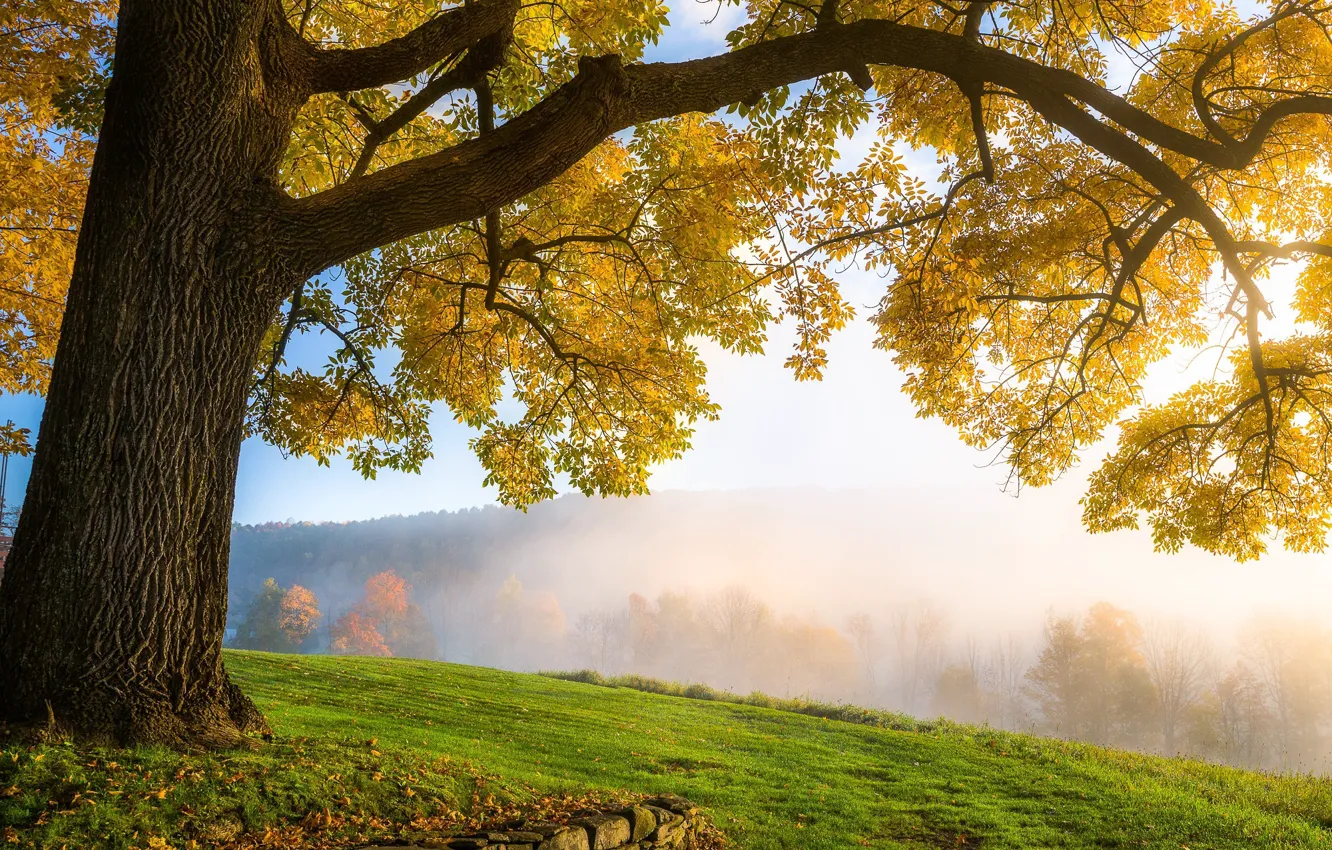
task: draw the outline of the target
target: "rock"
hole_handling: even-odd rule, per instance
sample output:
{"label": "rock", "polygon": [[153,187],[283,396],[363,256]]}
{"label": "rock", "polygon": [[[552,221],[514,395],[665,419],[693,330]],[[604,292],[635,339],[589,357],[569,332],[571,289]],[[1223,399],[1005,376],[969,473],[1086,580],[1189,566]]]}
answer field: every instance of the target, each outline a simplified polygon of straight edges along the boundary
{"label": "rock", "polygon": [[613,814],[597,814],[572,820],[570,825],[584,827],[588,835],[590,850],[613,850],[629,842],[632,835],[629,821],[624,817]]}
{"label": "rock", "polygon": [[537,850],[591,850],[588,839],[588,834],[586,830],[580,827],[533,827],[532,831],[541,833],[543,837],[542,841],[537,845]]}
{"label": "rock", "polygon": [[512,845],[537,844],[547,836],[537,832],[519,831],[507,831],[505,832],[480,832],[464,834],[461,838],[483,840],[492,845]]}
{"label": "rock", "polygon": [[657,826],[650,836],[651,840],[660,844],[666,844],[671,847],[684,834],[684,818],[680,815],[655,805],[645,805],[657,818]]}
{"label": "rock", "polygon": [[645,801],[646,805],[655,806],[665,809],[683,817],[692,818],[700,813],[700,809],[688,800],[678,795],[672,794],[663,794]]}
{"label": "rock", "polygon": [[566,825],[524,822],[515,822],[521,829],[467,833],[462,835],[419,838],[410,847],[365,846],[358,850],[686,850],[693,847],[702,825],[702,811],[683,797],[668,794],[613,812],[590,812],[572,820]]}
{"label": "rock", "polygon": [[544,837],[541,833],[529,831],[512,831],[508,833],[507,843],[516,845],[527,844],[539,844]]}
{"label": "rock", "polygon": [[[427,850],[476,850],[481,847],[490,850],[532,850],[548,836],[542,833],[527,831],[511,831],[507,832],[480,832],[457,836],[435,838],[419,840],[419,845]],[[557,827],[551,827],[550,834],[554,833]]]}
{"label": "rock", "polygon": [[650,810],[642,806],[632,806],[616,813],[628,821],[631,831],[630,842],[639,842],[646,838],[657,826],[657,819]]}

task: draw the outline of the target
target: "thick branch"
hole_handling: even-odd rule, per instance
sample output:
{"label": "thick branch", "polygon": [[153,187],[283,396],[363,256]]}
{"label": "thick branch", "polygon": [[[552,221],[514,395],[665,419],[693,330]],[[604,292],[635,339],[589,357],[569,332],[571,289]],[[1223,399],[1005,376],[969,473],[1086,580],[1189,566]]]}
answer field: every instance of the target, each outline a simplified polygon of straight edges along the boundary
{"label": "thick branch", "polygon": [[1218,215],[1196,189],[1148,149],[1132,138],[1097,120],[1094,116],[1062,97],[1049,98],[1032,98],[1032,105],[1048,120],[1070,132],[1084,143],[1108,157],[1128,167],[1150,183],[1177,208],[1179,214],[1196,222],[1203,227],[1214,244],[1227,270],[1236,278],[1237,286],[1253,304],[1270,316],[1269,306],[1253,280],[1246,266],[1239,261],[1237,244],[1224,220]]}
{"label": "thick branch", "polygon": [[1332,99],[1319,96],[1298,96],[1276,102],[1263,111],[1242,143],[1221,126],[1213,113],[1210,97],[1205,90],[1206,80],[1222,62],[1233,56],[1254,36],[1271,29],[1286,19],[1302,15],[1311,15],[1314,6],[1293,2],[1284,6],[1277,4],[1277,11],[1220,44],[1209,52],[1195,73],[1192,81],[1191,92],[1196,113],[1211,135],[1236,151],[1239,156],[1250,158],[1255,156],[1275,124],[1283,118],[1295,114],[1308,113],[1329,114]]}
{"label": "thick branch", "polygon": [[1294,241],[1278,245],[1259,241],[1238,241],[1235,246],[1238,252],[1247,254],[1252,253],[1274,258],[1289,259],[1298,254],[1312,254],[1332,259],[1332,245],[1308,241]]}
{"label": "thick branch", "polygon": [[[834,25],[698,60],[621,67],[617,57],[582,60],[579,74],[531,110],[486,135],[433,155],[390,167],[307,198],[289,201],[284,219],[303,270],[311,273],[402,237],[482,216],[548,183],[610,135],[635,124],[691,112],[710,112],[768,90],[867,63],[917,69],[940,74],[969,89],[982,82],[1001,87],[1040,107],[1048,118],[1099,149],[1109,140],[1118,150],[1110,155],[1122,161],[1126,149],[1133,168],[1146,162],[1148,179],[1194,196],[1179,205],[1211,231],[1219,231],[1219,220],[1194,191],[1144,146],[1074,103],[1084,104],[1146,141],[1222,168],[1240,167],[1247,162],[1235,149],[1170,126],[1091,81],[975,42],[964,36],[874,19]],[[1298,109],[1319,107],[1309,98],[1297,98],[1271,108],[1241,145],[1259,144],[1277,121]],[[1232,247],[1227,235],[1221,234],[1223,253]]]}
{"label": "thick branch", "polygon": [[519,7],[519,0],[474,0],[442,13],[403,36],[372,47],[353,49],[312,49],[309,72],[311,92],[355,91],[403,81],[427,70],[447,57],[467,49],[489,36],[510,28]]}
{"label": "thick branch", "polygon": [[579,75],[528,112],[477,138],[435,154],[383,169],[306,198],[286,201],[278,225],[299,269],[321,270],[368,250],[420,232],[479,218],[551,181],[620,127],[615,110],[627,87],[626,75],[615,57],[602,60],[583,60]]}

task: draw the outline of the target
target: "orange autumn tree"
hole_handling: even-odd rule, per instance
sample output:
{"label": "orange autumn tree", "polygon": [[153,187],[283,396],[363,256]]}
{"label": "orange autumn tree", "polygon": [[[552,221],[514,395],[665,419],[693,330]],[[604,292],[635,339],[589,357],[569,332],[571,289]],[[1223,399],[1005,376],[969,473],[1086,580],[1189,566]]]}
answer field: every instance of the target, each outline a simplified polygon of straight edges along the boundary
{"label": "orange autumn tree", "polygon": [[394,623],[402,618],[407,612],[409,605],[408,597],[411,590],[410,585],[392,569],[374,575],[367,580],[361,605],[368,614],[377,620],[386,624]]}
{"label": "orange autumn tree", "polygon": [[271,576],[254,595],[238,625],[234,645],[240,648],[277,652],[300,651],[308,638],[315,631],[322,616],[315,594],[298,584],[284,590]]}
{"label": "orange autumn tree", "polygon": [[419,607],[410,600],[412,588],[395,570],[387,570],[376,574],[367,579],[361,599],[333,625],[331,650],[336,653],[360,655],[403,655],[411,657],[434,657],[435,643],[432,631]]}
{"label": "orange autumn tree", "polygon": [[300,585],[292,585],[283,597],[280,608],[279,627],[293,645],[300,646],[315,632],[322,618],[317,599],[313,592]]}
{"label": "orange autumn tree", "polygon": [[330,646],[331,651],[338,654],[378,656],[390,656],[392,653],[379,629],[377,620],[354,608],[337,620],[331,629],[332,639]]}

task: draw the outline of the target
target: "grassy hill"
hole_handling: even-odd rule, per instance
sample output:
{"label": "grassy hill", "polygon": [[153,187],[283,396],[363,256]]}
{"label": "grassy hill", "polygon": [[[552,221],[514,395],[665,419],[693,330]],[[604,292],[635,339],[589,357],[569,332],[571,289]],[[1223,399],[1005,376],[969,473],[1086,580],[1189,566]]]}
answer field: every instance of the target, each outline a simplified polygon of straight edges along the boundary
{"label": "grassy hill", "polygon": [[346,846],[370,837],[397,837],[530,815],[548,817],[642,793],[676,792],[704,806],[735,847],[844,850],[849,847],[1128,848],[1233,848],[1332,847],[1332,781],[1307,777],[1278,777],[947,724],[922,724],[903,730],[811,717],[779,710],[687,699],[436,662],[228,653],[231,672],[268,714],[276,739],[253,752],[185,756],[157,750],[101,751],[58,745],[0,750],[0,830],[10,843],[50,847]]}

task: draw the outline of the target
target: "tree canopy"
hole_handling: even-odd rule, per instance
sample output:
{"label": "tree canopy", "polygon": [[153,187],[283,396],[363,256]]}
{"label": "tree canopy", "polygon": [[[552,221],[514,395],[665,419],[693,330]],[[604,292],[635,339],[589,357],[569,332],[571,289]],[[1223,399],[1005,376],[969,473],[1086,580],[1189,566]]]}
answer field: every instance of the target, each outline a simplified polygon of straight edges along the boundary
{"label": "tree canopy", "polygon": [[[971,445],[996,451],[1019,483],[1046,485],[1119,423],[1119,444],[1094,472],[1084,501],[1086,525],[1097,531],[1149,525],[1161,549],[1190,544],[1243,559],[1260,555],[1274,533],[1292,550],[1322,550],[1332,512],[1332,235],[1328,231],[1332,96],[1332,4],[1279,0],[1249,14],[1205,0],[932,0],[749,0],[721,55],[676,64],[639,62],[668,25],[666,6],[640,0],[476,0],[450,7],[433,0],[285,0],[279,54],[307,88],[262,228],[302,274],[273,318],[253,379],[248,428],[293,455],[349,456],[359,470],[416,469],[429,454],[428,410],[439,401],[478,433],[472,445],[504,502],[522,506],[553,495],[559,475],[589,494],[643,493],[652,466],[686,451],[694,424],[719,412],[707,393],[699,339],[745,354],[762,351],[772,321],[793,322],[798,342],[786,361],[797,379],[817,379],[827,366],[826,342],[855,315],[837,281],[854,263],[883,274],[884,294],[870,316],[919,413],[946,421]],[[52,360],[114,42],[117,6],[104,0],[20,0],[0,11],[0,391],[43,392]],[[1220,326],[1226,339],[1216,374],[1168,398],[1143,397],[1147,370],[1170,353],[1204,348]],[[320,370],[289,364],[288,343],[302,333],[325,333],[333,352]],[[903,146],[937,150],[944,182],[937,187],[907,172]],[[1270,292],[1272,268],[1289,259],[1303,264],[1295,292]],[[839,160],[837,142],[853,134],[874,139],[861,161]],[[1263,334],[1283,307],[1298,319],[1285,339]],[[522,413],[502,416],[507,397]]]}

